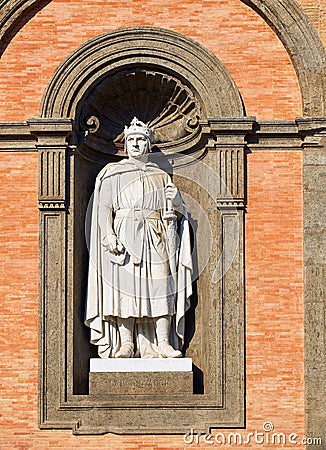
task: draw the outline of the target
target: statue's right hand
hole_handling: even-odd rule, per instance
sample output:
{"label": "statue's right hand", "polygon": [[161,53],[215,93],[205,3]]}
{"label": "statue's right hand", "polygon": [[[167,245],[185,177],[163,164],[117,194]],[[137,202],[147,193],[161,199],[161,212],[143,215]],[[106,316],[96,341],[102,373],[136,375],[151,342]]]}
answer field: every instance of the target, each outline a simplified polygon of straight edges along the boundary
{"label": "statue's right hand", "polygon": [[125,250],[124,246],[122,244],[117,238],[115,235],[110,235],[105,238],[104,247],[111,253],[116,255],[123,254]]}

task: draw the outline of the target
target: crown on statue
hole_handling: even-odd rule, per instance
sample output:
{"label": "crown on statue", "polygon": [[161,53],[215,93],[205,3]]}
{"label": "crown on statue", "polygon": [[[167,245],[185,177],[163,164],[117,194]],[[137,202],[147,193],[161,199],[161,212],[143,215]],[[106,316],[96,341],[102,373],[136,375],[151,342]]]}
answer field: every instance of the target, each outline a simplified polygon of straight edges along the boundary
{"label": "crown on statue", "polygon": [[131,122],[129,127],[125,126],[124,134],[126,140],[129,135],[138,134],[140,134],[144,136],[151,142],[153,138],[154,132],[154,130],[147,127],[147,125],[135,117],[134,117]]}

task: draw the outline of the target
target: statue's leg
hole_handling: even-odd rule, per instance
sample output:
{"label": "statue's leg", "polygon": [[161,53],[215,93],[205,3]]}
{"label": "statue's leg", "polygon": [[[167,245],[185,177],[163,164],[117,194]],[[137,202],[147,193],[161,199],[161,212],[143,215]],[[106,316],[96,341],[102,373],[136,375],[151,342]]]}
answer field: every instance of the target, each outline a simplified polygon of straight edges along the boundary
{"label": "statue's leg", "polygon": [[118,316],[117,321],[121,343],[120,349],[115,355],[116,358],[129,358],[133,357],[134,352],[133,333],[134,328],[135,318],[131,317],[127,318],[119,318]]}
{"label": "statue's leg", "polygon": [[181,357],[182,353],[178,350],[175,350],[169,343],[169,337],[171,320],[171,316],[164,316],[154,319],[155,321],[156,332],[158,343],[158,356],[165,358],[174,358]]}

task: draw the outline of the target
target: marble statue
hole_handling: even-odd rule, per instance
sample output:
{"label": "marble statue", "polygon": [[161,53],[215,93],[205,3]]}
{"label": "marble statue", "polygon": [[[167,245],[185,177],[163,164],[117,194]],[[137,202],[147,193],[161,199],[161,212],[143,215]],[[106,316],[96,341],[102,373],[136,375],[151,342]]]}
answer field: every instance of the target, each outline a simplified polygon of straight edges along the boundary
{"label": "marble statue", "polygon": [[97,345],[99,356],[103,358],[130,358],[134,357],[149,358],[174,358],[182,356],[181,350],[183,343],[186,311],[189,307],[189,298],[192,292],[191,279],[192,269],[191,250],[187,212],[179,192],[172,182],[170,176],[149,159],[153,131],[135,117],[129,127],[125,128],[125,150],[129,157],[117,163],[108,163],[97,176],[93,200],[90,236],[90,252],[87,299],[85,324],[90,328],[91,343]]}

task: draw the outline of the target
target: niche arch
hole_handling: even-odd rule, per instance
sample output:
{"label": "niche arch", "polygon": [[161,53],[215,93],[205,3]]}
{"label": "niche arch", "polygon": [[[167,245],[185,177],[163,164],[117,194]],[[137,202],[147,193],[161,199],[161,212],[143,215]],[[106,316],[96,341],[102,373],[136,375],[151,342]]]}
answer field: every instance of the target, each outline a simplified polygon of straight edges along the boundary
{"label": "niche arch", "polygon": [[[40,326],[41,351],[40,416],[41,427],[72,426],[76,434],[109,432],[130,433],[165,433],[162,428],[164,411],[178,410],[166,429],[170,433],[182,433],[187,422],[190,428],[205,428],[224,423],[236,427],[244,425],[244,287],[243,226],[245,194],[245,137],[253,128],[254,118],[247,117],[237,87],[225,68],[213,54],[190,39],[171,31],[146,27],[137,27],[106,33],[85,43],[69,56],[56,70],[44,94],[40,118],[29,121],[31,132],[36,135],[40,164],[39,205],[41,220],[40,246],[41,262],[40,310],[42,319]],[[186,353],[194,360],[194,384],[192,393],[154,396],[127,394],[123,397],[114,393],[93,397],[88,390],[89,357],[95,357],[96,348],[89,343],[89,332],[82,320],[85,303],[88,255],[85,237],[85,219],[96,176],[103,165],[121,158],[121,134],[127,121],[138,113],[146,115],[140,118],[154,125],[159,130],[154,152],[179,161],[185,169],[177,174],[176,184],[182,185],[183,191],[194,198],[198,195],[201,211],[205,211],[211,226],[213,251],[199,279],[189,321],[196,320],[196,327],[188,332]],[[214,176],[211,186],[207,175],[209,195],[197,182],[202,160]],[[191,215],[199,236],[203,234],[203,222],[194,209]],[[212,275],[218,265],[223,270],[223,263],[228,265],[227,276],[217,277],[215,282]],[[149,98],[147,106],[139,109],[139,100]],[[122,423],[120,413],[122,407],[127,418]],[[146,428],[140,425],[144,413]],[[87,412],[90,407],[93,414],[91,421]],[[153,420],[153,407],[158,421]],[[121,112],[125,101],[129,106]],[[193,165],[187,166],[189,156]]]}
{"label": "niche arch", "polygon": [[200,98],[205,109],[204,113],[206,117],[240,117],[244,115],[243,107],[239,93],[231,77],[218,58],[198,43],[174,31],[151,27],[133,27],[106,33],[89,40],[70,55],[58,68],[51,79],[43,97],[40,113],[40,117],[69,117],[74,118],[77,104],[80,100],[92,88],[93,84],[115,72],[136,66],[145,67],[159,67],[167,72],[187,81],[197,93]]}

